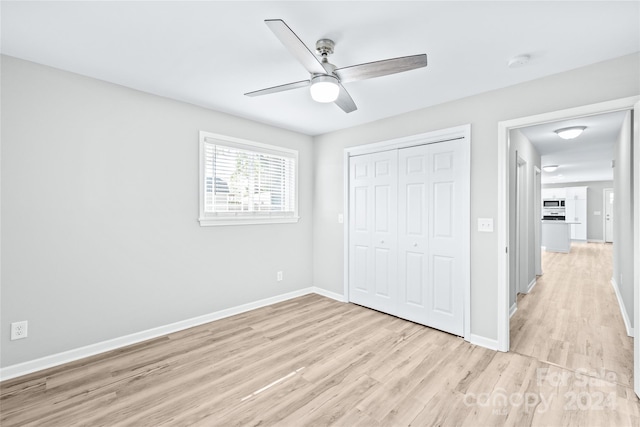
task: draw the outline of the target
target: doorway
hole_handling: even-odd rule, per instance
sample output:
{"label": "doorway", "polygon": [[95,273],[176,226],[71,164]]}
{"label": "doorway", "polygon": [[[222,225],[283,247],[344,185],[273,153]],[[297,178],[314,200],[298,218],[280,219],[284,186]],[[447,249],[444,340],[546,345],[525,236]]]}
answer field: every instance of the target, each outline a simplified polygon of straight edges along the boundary
{"label": "doorway", "polygon": [[[596,115],[609,112],[627,110],[635,111],[635,144],[638,143],[637,113],[640,108],[639,97],[631,97],[622,99],[595,104],[549,113],[501,122],[498,124],[499,140],[499,180],[498,197],[499,201],[498,220],[499,259],[498,302],[498,349],[502,351],[509,351],[509,288],[508,284],[509,274],[509,257],[508,253],[509,231],[509,187],[507,155],[509,151],[509,130],[576,117]],[[640,224],[639,215],[640,211],[638,203],[640,195],[639,181],[640,157],[636,148],[633,162],[635,173],[632,181],[637,184],[633,187],[634,203],[633,216],[636,224]],[[640,391],[640,340],[635,340],[634,363],[634,388],[637,395]],[[634,267],[634,305],[640,308],[638,286],[638,267]],[[640,231],[637,227],[633,237],[637,251],[639,247],[640,237]],[[635,310],[634,314],[637,323],[639,310]]]}

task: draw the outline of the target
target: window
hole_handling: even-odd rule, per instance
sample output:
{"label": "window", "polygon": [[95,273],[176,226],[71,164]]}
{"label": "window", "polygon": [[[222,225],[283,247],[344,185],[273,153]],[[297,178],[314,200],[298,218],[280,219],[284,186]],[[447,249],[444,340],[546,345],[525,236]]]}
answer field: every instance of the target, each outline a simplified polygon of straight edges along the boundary
{"label": "window", "polygon": [[200,215],[199,219],[201,226],[274,223],[298,222],[297,195],[297,167],[298,151],[200,131]]}

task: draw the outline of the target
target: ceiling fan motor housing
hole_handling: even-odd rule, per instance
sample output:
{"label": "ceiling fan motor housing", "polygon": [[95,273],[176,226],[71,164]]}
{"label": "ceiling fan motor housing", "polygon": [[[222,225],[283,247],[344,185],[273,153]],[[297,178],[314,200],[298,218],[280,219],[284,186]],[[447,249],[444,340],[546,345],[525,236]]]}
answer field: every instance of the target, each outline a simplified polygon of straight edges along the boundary
{"label": "ceiling fan motor housing", "polygon": [[333,54],[334,50],[335,44],[332,40],[328,39],[321,39],[316,42],[316,51],[321,57],[321,64],[325,69],[327,73],[333,75],[334,70],[338,67],[328,62],[328,56]]}
{"label": "ceiling fan motor housing", "polygon": [[321,39],[316,42],[316,52],[324,58],[328,56],[329,55],[333,54],[334,50],[335,44],[332,40],[328,39]]}

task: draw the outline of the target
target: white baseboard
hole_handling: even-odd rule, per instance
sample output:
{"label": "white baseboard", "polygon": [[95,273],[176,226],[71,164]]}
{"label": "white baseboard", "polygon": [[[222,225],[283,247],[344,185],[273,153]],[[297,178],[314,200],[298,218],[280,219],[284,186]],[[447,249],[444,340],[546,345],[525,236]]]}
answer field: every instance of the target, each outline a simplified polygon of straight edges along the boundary
{"label": "white baseboard", "polygon": [[469,343],[497,351],[499,347],[498,344],[498,340],[491,339],[474,334],[470,334],[469,336],[465,338]]}
{"label": "white baseboard", "polygon": [[634,328],[633,328],[627,313],[625,309],[621,295],[618,286],[617,281],[612,277],[611,282],[614,289],[623,319],[625,326],[627,334],[630,338],[634,336]]}
{"label": "white baseboard", "polygon": [[322,288],[316,287],[312,287],[312,292],[325,297],[333,299],[340,302],[346,302],[346,298],[341,294],[326,290]]}
{"label": "white baseboard", "polygon": [[528,284],[526,294],[527,292],[527,294],[531,292],[535,286],[537,282],[537,278],[534,277],[530,283]]}
{"label": "white baseboard", "polygon": [[303,289],[272,297],[215,312],[124,336],[59,353],[33,360],[9,366],[0,369],[0,381],[6,380],[67,363],[84,358],[172,333],[221,319],[294,298],[312,293],[317,293],[324,296],[342,301],[342,295],[314,287],[309,287]]}
{"label": "white baseboard", "polygon": [[590,243],[604,243],[606,242],[602,239],[587,239],[587,242]]}
{"label": "white baseboard", "polygon": [[[303,289],[230,308],[178,322],[105,341],[10,366],[0,369],[0,381],[7,380],[95,355],[127,346],[214,321],[301,296],[314,293],[342,302],[347,301],[343,295],[317,287],[309,287]],[[494,350],[498,350],[498,341],[477,335],[471,334],[466,340],[472,344]]]}
{"label": "white baseboard", "polygon": [[517,310],[517,304],[515,301],[511,306],[510,308],[509,315],[510,318],[514,315]]}

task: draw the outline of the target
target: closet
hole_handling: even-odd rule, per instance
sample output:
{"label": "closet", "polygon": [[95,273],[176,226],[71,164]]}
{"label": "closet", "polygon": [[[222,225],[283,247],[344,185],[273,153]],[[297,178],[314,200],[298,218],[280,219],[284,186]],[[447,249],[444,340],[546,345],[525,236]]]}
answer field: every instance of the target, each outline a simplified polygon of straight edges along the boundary
{"label": "closet", "polygon": [[464,138],[456,139],[383,150],[349,157],[348,232],[348,297],[351,302],[458,335],[464,335],[465,292],[469,285],[469,173],[468,140]]}

